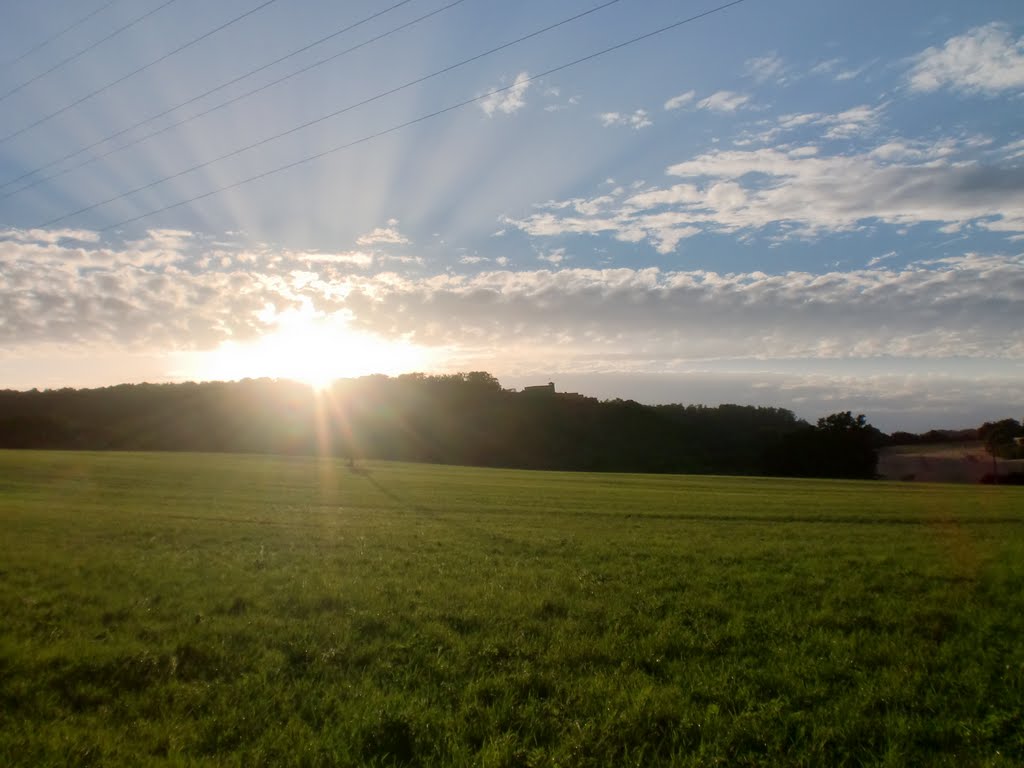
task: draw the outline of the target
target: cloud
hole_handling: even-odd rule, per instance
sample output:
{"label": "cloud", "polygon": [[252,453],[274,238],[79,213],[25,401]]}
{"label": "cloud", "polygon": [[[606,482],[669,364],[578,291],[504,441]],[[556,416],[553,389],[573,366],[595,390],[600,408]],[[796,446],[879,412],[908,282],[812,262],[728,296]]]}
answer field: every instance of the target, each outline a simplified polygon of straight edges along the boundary
{"label": "cloud", "polygon": [[[709,270],[609,269],[549,269],[413,276],[384,271],[371,274],[337,261],[316,261],[317,256],[262,246],[255,250],[209,250],[195,238],[182,238],[182,249],[171,263],[147,263],[134,243],[91,242],[73,249],[59,243],[23,243],[25,231],[6,232],[0,266],[0,360],[32,355],[44,347],[145,352],[215,348],[226,340],[241,342],[275,330],[278,319],[301,310],[326,318],[343,318],[350,327],[429,348],[453,349],[460,358],[503,374],[542,368],[565,371],[700,371],[725,360],[750,360],[748,370],[777,368],[786,359],[827,360],[977,358],[979,368],[1022,359],[1024,336],[1017,310],[1024,299],[1024,255],[970,253],[890,268],[882,265],[818,274],[803,271],[722,273]],[[863,377],[837,390],[833,379],[831,397],[848,396],[864,385]],[[793,397],[810,397],[806,375],[792,379]],[[542,252],[549,263],[565,264],[565,249]],[[890,392],[904,391],[888,380]],[[910,388],[921,401],[922,388]]]}
{"label": "cloud", "polygon": [[888,102],[874,106],[861,105],[836,113],[792,113],[779,116],[774,123],[766,120],[758,124],[766,127],[758,132],[744,135],[734,143],[741,147],[755,142],[766,143],[775,142],[783,133],[809,127],[822,127],[826,129],[821,135],[828,140],[844,140],[873,133],[879,128],[883,116],[888,106]]}
{"label": "cloud", "polygon": [[531,83],[528,72],[524,71],[518,74],[511,86],[502,86],[503,90],[498,90],[490,94],[478,102],[480,107],[488,117],[493,117],[496,113],[513,114],[525,106],[525,95]]}
{"label": "cloud", "polygon": [[945,139],[930,145],[892,141],[861,153],[823,155],[817,146],[712,151],[668,167],[667,174],[678,179],[676,183],[627,191],[620,188],[593,198],[578,198],[539,205],[532,215],[504,222],[536,237],[607,234],[626,242],[648,241],[661,253],[671,252],[680,239],[702,232],[728,234],[763,231],[773,239],[820,237],[883,223],[903,227],[918,224],[971,224],[995,232],[1024,233],[1024,168],[985,164],[961,158],[958,152],[971,143]]}
{"label": "cloud", "polygon": [[819,62],[811,68],[810,73],[818,75],[830,74],[845,61],[841,58],[833,58]]}
{"label": "cloud", "polygon": [[734,112],[747,104],[750,100],[749,96],[729,91],[723,90],[715,93],[697,103],[697,108],[718,112]]}
{"label": "cloud", "polygon": [[0,232],[0,239],[10,241],[25,243],[56,244],[62,241],[76,241],[92,243],[99,241],[99,234],[88,230],[76,229],[16,229],[10,228]]}
{"label": "cloud", "polygon": [[374,254],[364,251],[348,251],[350,252],[328,253],[305,253],[298,256],[299,260],[312,264],[337,264],[365,268],[370,266],[374,261]]}
{"label": "cloud", "polygon": [[617,126],[627,126],[639,130],[653,125],[646,111],[642,109],[638,109],[630,114],[624,114],[616,112],[601,113],[598,117],[604,127]]}
{"label": "cloud", "polygon": [[876,106],[862,105],[834,114],[820,116],[813,124],[827,127],[824,136],[830,139],[846,139],[872,132],[878,127],[882,113],[887,109],[887,103]]}
{"label": "cloud", "polygon": [[269,330],[266,312],[268,305],[282,311],[299,306],[311,296],[329,305],[343,297],[352,270],[363,271],[374,262],[373,254],[360,252],[310,253],[259,245],[252,248],[215,242],[185,231],[152,230],[143,238],[118,243],[101,240],[99,233],[79,231],[74,241],[32,230],[0,229],[0,349],[31,349],[43,343],[86,349],[105,347],[128,353],[148,350],[209,349],[224,341],[252,339]]}
{"label": "cloud", "polygon": [[775,51],[765,56],[747,60],[744,67],[744,74],[752,78],[758,83],[764,83],[772,81],[783,85],[786,81],[786,67],[782,59]]}
{"label": "cloud", "polygon": [[663,272],[656,269],[568,269],[528,272],[489,272],[471,276],[446,275],[419,281],[393,280],[382,286],[371,278],[354,284],[345,301],[359,325],[387,336],[402,335],[426,345],[464,344],[473,339],[501,347],[505,356],[532,346],[536,357],[546,350],[563,358],[630,359],[633,365],[661,369],[671,361],[738,356],[760,358],[795,356],[823,358],[962,356],[1019,356],[1024,350],[1024,334],[1012,310],[1024,297],[1024,259],[1020,256],[967,255],[951,259],[918,263],[903,269],[872,268],[823,274],[801,272],[724,274],[707,271]]}
{"label": "cloud", "polygon": [[696,94],[694,90],[690,90],[668,99],[662,107],[667,111],[679,109],[691,103],[695,98]]}
{"label": "cloud", "polygon": [[388,226],[384,227],[378,227],[370,232],[358,237],[356,241],[358,245],[406,245],[410,243],[409,239],[400,232],[397,228],[398,220],[392,219],[387,222]]}
{"label": "cloud", "polygon": [[974,28],[963,34],[949,39],[942,47],[930,47],[915,57],[913,66],[907,75],[911,90],[921,92],[931,92],[946,88],[964,93],[978,93],[990,95],[1004,91],[1024,88],[1024,37],[1014,39],[1007,24],[997,22]]}
{"label": "cloud", "polygon": [[1002,151],[1007,159],[1017,159],[1024,158],[1024,138],[1010,143],[1003,147]]}
{"label": "cloud", "polygon": [[872,257],[868,262],[868,267],[873,267],[883,262],[884,261],[892,259],[898,255],[896,251],[890,251],[879,256]]}
{"label": "cloud", "polygon": [[837,73],[834,79],[839,82],[843,82],[855,79],[865,72],[868,67],[866,65],[865,67],[843,70]]}

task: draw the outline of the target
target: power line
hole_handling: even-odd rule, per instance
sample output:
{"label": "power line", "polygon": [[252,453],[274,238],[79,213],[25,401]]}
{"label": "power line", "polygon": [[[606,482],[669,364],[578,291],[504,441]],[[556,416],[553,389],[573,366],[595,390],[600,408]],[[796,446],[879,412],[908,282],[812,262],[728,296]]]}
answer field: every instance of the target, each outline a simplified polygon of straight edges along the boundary
{"label": "power line", "polygon": [[[196,44],[274,3],[279,0],[264,0],[264,2],[165,54],[99,88],[71,103],[6,136],[0,138],[0,145],[36,127],[105,91]],[[168,0],[169,3],[176,0]]]}
{"label": "power line", "polygon": [[136,18],[83,49],[61,61],[5,93],[0,96],[0,102],[51,73],[70,63],[121,33],[132,27],[178,0],[166,0],[162,4]]}
{"label": "power line", "polygon": [[471,98],[355,140],[320,152],[204,193],[103,227],[99,231],[104,232],[208,198],[221,193],[368,142],[411,126],[459,109],[519,86],[524,82],[532,82],[651,38],[740,4],[747,0],[733,0],[706,11],[635,37],[623,42],[532,76],[513,84],[492,90],[484,94]]}
{"label": "power line", "polygon": [[5,69],[16,64],[32,54],[52,43],[64,35],[100,13],[120,0],[108,0],[108,1],[56,33],[45,39],[18,56],[0,65],[0,69]]}
{"label": "power line", "polygon": [[[224,102],[160,128],[63,170],[43,177],[12,191],[0,194],[1,200],[84,167],[192,121],[198,119],[352,52],[412,26],[466,1],[454,0],[446,5],[333,55],[322,59],[263,85],[236,96]],[[85,152],[214,93],[355,28],[413,1],[402,0],[395,4],[288,54],[237,77],[106,137],[92,144],[1,184],[2,189]]]}
{"label": "power line", "polygon": [[[262,71],[308,50],[411,2],[413,0],[400,0],[400,2],[364,18],[257,68],[249,71],[187,100],[138,122],[87,146],[1,184],[0,190],[96,147],[214,93],[248,78]],[[145,141],[152,137],[212,111],[207,110],[139,138],[80,164],[43,178],[12,192],[0,196],[0,200],[41,183],[59,177],[104,158],[121,150]],[[243,98],[262,89],[257,89],[237,98]],[[282,80],[278,80],[262,87],[268,88]],[[238,99],[223,103],[225,106]]]}
{"label": "power line", "polygon": [[72,217],[124,198],[253,149],[278,139],[371,103],[516,45],[578,20],[617,3],[622,0],[606,0],[606,2],[518,38],[485,51],[381,93],[329,113],[225,154],[127,191],[107,199],[63,215],[40,225],[40,227],[48,227]]}

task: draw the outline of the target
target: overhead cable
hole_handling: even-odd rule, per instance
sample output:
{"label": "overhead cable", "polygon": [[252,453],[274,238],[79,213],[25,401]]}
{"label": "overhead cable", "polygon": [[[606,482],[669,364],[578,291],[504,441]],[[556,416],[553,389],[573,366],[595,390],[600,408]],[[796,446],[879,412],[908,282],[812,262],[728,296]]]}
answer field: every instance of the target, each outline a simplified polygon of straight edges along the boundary
{"label": "overhead cable", "polygon": [[583,18],[618,3],[623,0],[606,0],[606,2],[520,37],[398,86],[314,119],[232,151],[93,204],[63,215],[39,226],[46,227],[63,221],[67,219],[164,183],[230,158],[379,100],[469,64]]}
{"label": "overhead cable", "polygon": [[465,107],[522,85],[523,82],[532,82],[646,40],[740,4],[747,0],[733,0],[709,10],[640,35],[615,45],[508,85],[423,115],[414,119],[317,153],[192,197],[117,222],[101,228],[99,232],[106,232],[213,196],[365,143],[439,116]]}
{"label": "overhead cable", "polygon": [[236,23],[278,1],[279,0],[265,0],[262,3],[239,15],[211,30],[191,40],[103,86],[22,128],[12,133],[0,138],[0,145],[36,127],[121,83],[231,26]]}
{"label": "overhead cable", "polygon": [[[279,78],[199,112],[184,118],[57,172],[40,178],[15,190],[0,194],[0,199],[4,199],[45,182],[60,177],[162,134],[173,129],[231,105],[320,66],[424,21],[466,1],[454,0],[446,5],[328,57],[319,60]],[[407,4],[413,0],[403,0],[397,3],[275,60],[243,74],[189,99],[49,163],[1,184],[0,190],[81,154],[225,88],[248,78],[264,70]]]}
{"label": "overhead cable", "polygon": [[64,66],[72,62],[106,42],[170,5],[179,0],[166,0],[162,4],[139,16],[74,54],[65,58],[48,69],[25,81],[0,96],[0,102]]}
{"label": "overhead cable", "polygon": [[100,13],[104,10],[120,0],[109,0],[87,14],[32,47],[16,57],[0,65],[0,69],[5,69],[18,63],[27,57],[45,47]]}

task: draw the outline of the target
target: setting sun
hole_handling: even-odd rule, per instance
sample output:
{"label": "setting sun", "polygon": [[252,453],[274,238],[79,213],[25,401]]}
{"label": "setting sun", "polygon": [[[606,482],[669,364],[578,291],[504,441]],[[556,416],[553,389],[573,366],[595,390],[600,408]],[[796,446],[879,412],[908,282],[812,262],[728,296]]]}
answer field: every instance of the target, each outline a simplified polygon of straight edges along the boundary
{"label": "setting sun", "polygon": [[395,342],[370,334],[352,330],[343,317],[316,316],[309,308],[277,315],[277,330],[255,341],[245,343],[225,342],[217,350],[197,354],[191,367],[193,376],[206,380],[227,380],[267,377],[301,381],[316,389],[325,389],[333,380],[375,374],[393,375],[436,367],[435,355],[430,351],[406,342]]}

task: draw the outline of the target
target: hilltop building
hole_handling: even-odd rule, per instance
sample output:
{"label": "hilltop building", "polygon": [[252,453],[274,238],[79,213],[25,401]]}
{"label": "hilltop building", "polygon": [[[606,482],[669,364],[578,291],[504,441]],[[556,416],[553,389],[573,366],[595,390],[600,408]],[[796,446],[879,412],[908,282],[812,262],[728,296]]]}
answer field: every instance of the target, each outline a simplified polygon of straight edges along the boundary
{"label": "hilltop building", "polygon": [[535,395],[539,395],[543,396],[556,394],[554,382],[550,382],[546,385],[526,386],[523,390],[522,394]]}
{"label": "hilltop building", "polygon": [[575,392],[556,392],[554,381],[544,385],[525,386],[520,394],[531,396],[540,397],[575,398],[597,401],[593,398],[586,397]]}

